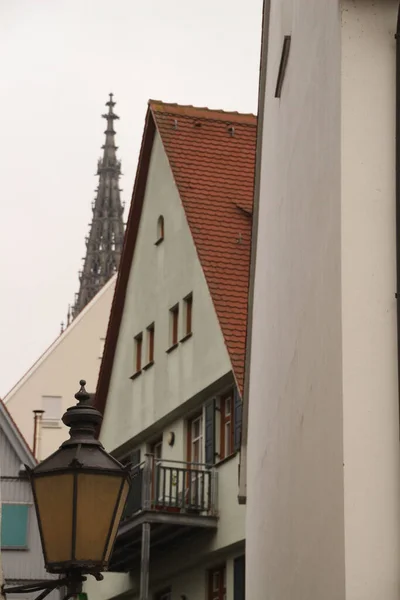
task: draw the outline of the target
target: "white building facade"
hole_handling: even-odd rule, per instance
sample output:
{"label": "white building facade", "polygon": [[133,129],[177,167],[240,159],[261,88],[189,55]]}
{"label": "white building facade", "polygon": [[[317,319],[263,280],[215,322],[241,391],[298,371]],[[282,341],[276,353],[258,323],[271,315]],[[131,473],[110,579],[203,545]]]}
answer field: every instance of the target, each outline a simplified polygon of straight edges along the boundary
{"label": "white building facade", "polygon": [[260,89],[259,150],[256,187],[256,214],[251,289],[252,310],[248,354],[248,378],[245,396],[240,495],[247,503],[246,536],[246,595],[253,600],[321,599],[372,600],[379,598],[398,600],[400,585],[400,472],[396,276],[396,34],[398,2],[361,0],[266,0]]}
{"label": "white building facade", "polygon": [[[72,322],[4,398],[3,401],[31,448],[35,450],[35,455],[38,460],[42,460],[58,449],[62,442],[68,438],[68,430],[60,420],[66,409],[75,403],[74,395],[79,388],[79,379],[87,380],[87,388],[90,393],[95,391],[99,372],[112,300],[115,287],[116,277],[115,275]],[[44,411],[37,420],[36,431],[34,411]]]}

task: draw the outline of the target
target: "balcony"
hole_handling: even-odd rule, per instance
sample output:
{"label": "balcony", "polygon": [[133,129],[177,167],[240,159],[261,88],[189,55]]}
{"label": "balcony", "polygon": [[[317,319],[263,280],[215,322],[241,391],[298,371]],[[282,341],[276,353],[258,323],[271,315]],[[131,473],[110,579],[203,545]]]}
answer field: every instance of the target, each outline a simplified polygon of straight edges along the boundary
{"label": "balcony", "polygon": [[218,517],[217,512],[217,471],[199,463],[188,463],[158,459],[148,454],[145,461],[133,467],[131,474],[132,478],[131,487],[117,537],[109,570],[115,572],[130,571],[140,563],[142,540],[142,526],[146,523],[150,524],[150,550],[152,554],[176,542],[181,542],[187,536],[191,536],[197,533],[216,530]]}

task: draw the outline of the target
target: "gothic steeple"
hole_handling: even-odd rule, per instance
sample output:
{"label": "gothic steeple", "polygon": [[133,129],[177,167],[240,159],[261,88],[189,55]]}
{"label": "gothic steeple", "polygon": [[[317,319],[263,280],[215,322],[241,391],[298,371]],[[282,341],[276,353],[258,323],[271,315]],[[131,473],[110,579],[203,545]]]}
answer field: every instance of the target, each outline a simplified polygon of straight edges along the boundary
{"label": "gothic steeple", "polygon": [[119,180],[121,173],[121,163],[117,160],[116,153],[114,121],[119,118],[113,111],[115,104],[112,93],[106,105],[109,111],[101,117],[106,118],[107,126],[105,132],[105,143],[102,147],[103,151],[103,156],[98,162],[97,174],[99,178],[99,184],[96,190],[96,197],[92,205],[93,215],[89,235],[86,239],[86,252],[83,269],[80,273],[80,286],[73,309],[73,318],[75,318],[119,268],[124,233],[123,212],[120,196]]}

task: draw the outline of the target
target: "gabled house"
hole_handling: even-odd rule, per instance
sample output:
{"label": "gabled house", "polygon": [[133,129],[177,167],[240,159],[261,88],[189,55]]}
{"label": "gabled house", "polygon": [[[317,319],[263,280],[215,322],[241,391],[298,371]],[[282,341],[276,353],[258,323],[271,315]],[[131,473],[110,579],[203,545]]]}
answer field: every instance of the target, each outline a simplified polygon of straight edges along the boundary
{"label": "gabled house", "polygon": [[[41,356],[4,398],[4,402],[23,435],[39,460],[43,459],[56,450],[67,437],[66,429],[60,419],[73,400],[75,392],[76,381],[83,378],[88,382],[88,389],[94,392],[97,381],[116,278],[113,276]],[[38,411],[36,415],[36,427],[34,411]]]}
{"label": "gabled house", "polygon": [[[36,461],[29,447],[5,406],[0,399],[0,495],[1,517],[0,543],[4,582],[8,586],[16,586],[39,580],[53,578],[45,570],[38,525],[33,502],[33,496],[25,466],[32,468],[36,465]],[[38,594],[9,594],[10,598],[29,598]],[[50,598],[58,598],[58,592],[52,592]]]}
{"label": "gabled house", "polygon": [[100,585],[90,582],[87,586],[88,595],[110,598],[126,591],[132,598],[145,597],[148,584],[153,599],[194,598],[244,600],[244,508],[237,503],[238,451],[240,446],[243,385],[256,135],[256,116],[149,101],[133,196],[96,394],[96,405],[105,414],[99,439],[120,461],[132,463],[132,487],[109,569],[126,576],[108,575]]}

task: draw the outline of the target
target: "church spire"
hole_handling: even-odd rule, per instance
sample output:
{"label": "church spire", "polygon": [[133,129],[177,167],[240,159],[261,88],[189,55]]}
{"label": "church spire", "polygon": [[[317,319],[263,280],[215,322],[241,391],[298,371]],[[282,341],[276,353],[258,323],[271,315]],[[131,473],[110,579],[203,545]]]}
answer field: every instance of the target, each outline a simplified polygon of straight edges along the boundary
{"label": "church spire", "polygon": [[113,94],[110,94],[107,104],[108,112],[101,117],[106,118],[105,143],[102,147],[103,151],[103,156],[98,162],[97,174],[99,179],[95,200],[92,204],[93,215],[89,235],[86,239],[86,252],[83,269],[80,273],[80,286],[73,309],[73,318],[75,318],[112,276],[118,269],[121,255],[124,231],[123,216],[123,208],[120,197],[119,179],[121,174],[121,163],[117,160],[116,153],[114,121],[120,118],[114,112]]}

